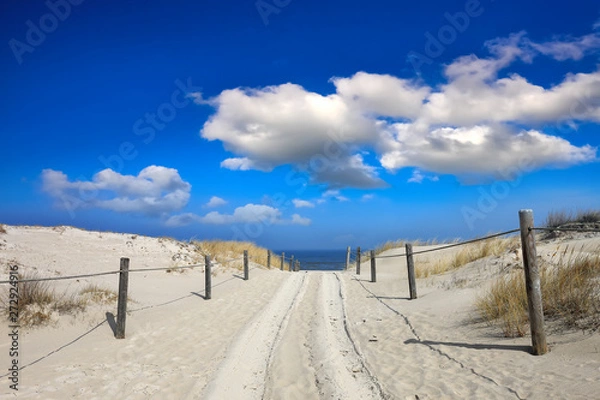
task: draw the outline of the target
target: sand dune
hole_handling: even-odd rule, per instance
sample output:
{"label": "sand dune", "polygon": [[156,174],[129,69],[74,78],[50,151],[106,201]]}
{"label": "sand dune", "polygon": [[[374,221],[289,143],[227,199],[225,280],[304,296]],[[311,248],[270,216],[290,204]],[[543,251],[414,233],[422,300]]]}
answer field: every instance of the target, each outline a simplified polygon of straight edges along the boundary
{"label": "sand dune", "polygon": [[[530,338],[505,339],[497,328],[474,322],[473,300],[505,266],[520,262],[518,253],[480,260],[452,273],[417,280],[419,299],[408,300],[405,258],[378,259],[378,283],[369,282],[368,264],[364,263],[360,277],[352,272],[285,272],[254,268],[249,281],[239,280],[237,270],[217,269],[211,301],[202,299],[203,271],[198,268],[182,274],[169,274],[162,271],[132,274],[130,285],[131,304],[125,340],[114,340],[110,314],[116,313],[114,304],[97,305],[76,316],[56,316],[48,326],[20,331],[20,380],[18,397],[38,399],[86,398],[229,399],[455,399],[474,398],[497,399],[592,399],[600,392],[600,337],[599,333],[553,332],[547,337],[552,351],[540,357],[529,355]],[[17,262],[22,270],[36,268],[41,275],[55,276],[117,269],[119,256],[131,256],[132,267],[166,267],[196,262],[193,248],[177,241],[120,234],[91,232],[70,228],[7,227],[7,234],[0,235],[1,280],[7,277],[6,265]],[[92,281],[116,289],[117,276],[109,276],[56,283],[57,289],[74,291]],[[415,257],[417,265],[453,255],[454,249]],[[10,362],[8,355],[9,342],[0,340],[0,366],[6,371]],[[549,257],[565,243],[554,242],[539,246],[539,254]],[[6,377],[1,377],[0,397],[13,398]],[[571,240],[570,245],[586,244],[590,250],[599,243],[597,239]],[[0,336],[8,337],[8,323],[0,326]],[[390,250],[387,255],[398,254],[402,250]]]}

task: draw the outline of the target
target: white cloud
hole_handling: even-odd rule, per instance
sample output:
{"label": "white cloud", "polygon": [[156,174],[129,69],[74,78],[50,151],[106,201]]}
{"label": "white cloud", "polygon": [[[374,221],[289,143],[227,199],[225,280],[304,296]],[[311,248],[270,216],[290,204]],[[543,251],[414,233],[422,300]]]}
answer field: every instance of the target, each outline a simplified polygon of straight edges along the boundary
{"label": "white cloud", "polygon": [[262,170],[262,168],[258,167],[253,161],[245,157],[241,158],[229,158],[222,161],[220,165],[221,167],[232,170],[239,170],[243,171],[255,169]]}
{"label": "white cloud", "polygon": [[261,223],[266,225],[281,224],[295,224],[306,225],[310,224],[310,220],[306,218],[302,218],[297,214],[292,215],[292,219],[284,219],[280,210],[271,206],[255,204],[250,203],[244,206],[238,207],[234,210],[232,214],[226,214],[215,211],[210,212],[203,216],[191,213],[186,213],[172,216],[165,221],[165,225],[170,226],[179,226],[188,225],[194,223],[220,225],[250,223]]}
{"label": "white cloud", "polygon": [[294,224],[306,226],[310,225],[312,221],[308,218],[301,217],[299,214],[293,214],[291,223]]}
{"label": "white cloud", "polygon": [[595,30],[596,30],[600,29],[600,19],[599,19],[594,23],[592,28]]}
{"label": "white cloud", "polygon": [[[209,140],[219,140],[236,156],[225,160],[220,165],[227,169],[269,171],[280,165],[291,165],[297,170],[308,173],[311,183],[324,184],[329,189],[385,187],[379,175],[381,166],[391,172],[400,168],[410,167],[418,169],[410,182],[422,181],[425,172],[461,175],[494,175],[519,159],[527,156],[533,169],[549,167],[565,167],[595,160],[597,150],[589,146],[575,146],[565,139],[544,133],[540,127],[547,124],[591,122],[600,124],[600,71],[569,74],[553,85],[541,86],[518,74],[498,74],[516,61],[531,63],[543,55],[560,60],[578,60],[600,48],[600,35],[593,33],[579,37],[555,38],[549,41],[536,42],[528,38],[525,31],[484,43],[490,55],[486,58],[474,55],[461,56],[444,68],[446,82],[435,87],[389,75],[358,72],[352,76],[331,78],[336,93],[325,95],[312,92],[292,83],[255,89],[239,88],[225,91],[206,102],[217,109],[203,127],[200,135]],[[380,167],[366,156],[365,148],[374,152]]]}
{"label": "white cloud", "polygon": [[424,175],[420,170],[416,169],[414,169],[411,178],[410,178],[406,181],[409,183],[419,183],[419,184],[423,182],[423,180],[428,180],[436,182],[440,179],[436,176],[434,176]]}
{"label": "white cloud", "polygon": [[540,53],[545,55],[550,56],[559,61],[570,60],[579,60],[588,54],[594,52],[600,48],[600,35],[597,33],[593,33],[577,38],[573,38],[555,39],[555,40],[542,43],[527,42],[531,47]]}
{"label": "white cloud", "polygon": [[207,214],[201,219],[201,223],[212,224],[250,223],[258,222],[262,222],[270,224],[274,224],[281,221],[281,211],[275,208],[266,205],[248,204],[244,206],[236,208],[232,214],[224,214],[214,211]]}
{"label": "white cloud", "polygon": [[522,130],[515,132],[505,126],[477,126],[470,128],[440,128],[427,132],[421,132],[409,124],[395,124],[392,129],[381,158],[381,162],[384,167],[393,170],[410,166],[433,172],[451,174],[459,176],[477,174],[498,177],[501,173],[525,162],[531,170],[546,166],[562,167],[574,164],[595,160],[596,149],[589,146],[577,147],[571,144],[566,140],[558,137],[547,135],[535,130]]}
{"label": "white cloud", "polygon": [[371,200],[375,198],[375,195],[373,194],[365,194],[361,197],[361,201],[366,202]]}
{"label": "white cloud", "polygon": [[195,222],[199,223],[203,220],[201,217],[195,214],[191,213],[183,213],[185,214],[180,214],[169,217],[165,222],[165,225],[171,227],[176,227],[189,225]]}
{"label": "white cloud", "polygon": [[292,202],[295,208],[304,208],[302,207],[309,208],[313,208],[316,206],[312,202],[300,199],[293,199]]}
{"label": "white cloud", "polygon": [[81,207],[109,209],[117,212],[128,212],[141,213],[149,215],[158,215],[179,210],[187,204],[190,196],[191,185],[183,180],[176,169],[153,165],[145,168],[137,176],[129,175],[122,175],[110,169],[103,170],[94,175],[91,181],[80,180],[70,181],[67,175],[60,171],[49,169],[43,169],[41,177],[44,191],[56,199],[58,205]]}
{"label": "white cloud", "polygon": [[323,200],[328,199],[333,199],[342,202],[350,201],[349,200],[346,196],[341,195],[339,190],[327,190],[322,194],[322,198]]}
{"label": "white cloud", "polygon": [[216,112],[204,125],[201,134],[205,139],[222,141],[226,149],[242,157],[230,158],[221,163],[221,167],[237,170],[253,169],[267,171],[284,164],[291,164],[310,174],[314,182],[321,182],[340,187],[379,187],[385,185],[377,176],[376,169],[364,163],[362,158],[354,152],[353,147],[374,141],[377,136],[376,121],[361,114],[337,94],[325,96],[307,91],[300,86],[289,83],[260,89],[239,89],[226,90],[210,101],[217,108]]}
{"label": "white cloud", "polygon": [[[444,68],[449,82],[429,96],[421,114],[417,120],[424,125],[469,126],[490,123],[542,123],[573,119],[580,119],[600,122],[600,71],[567,75],[561,83],[547,88],[530,83],[527,79],[517,74],[511,74],[507,77],[498,79],[496,74],[518,59],[531,63],[535,55],[546,49],[548,54],[558,56],[560,49],[571,48],[573,43],[587,43],[591,46],[591,41],[585,37],[569,42],[554,41],[543,44],[536,44],[525,37],[524,31],[504,39],[498,39],[485,43],[493,56],[483,59],[472,55],[459,58]],[[600,48],[600,37],[596,36],[595,43],[596,48]]]}
{"label": "white cloud", "polygon": [[215,196],[212,196],[209,201],[205,206],[206,207],[210,208],[214,208],[222,206],[227,204],[227,201],[219,197]]}
{"label": "white cloud", "polygon": [[385,116],[404,118],[413,118],[418,116],[423,102],[432,89],[418,85],[413,82],[388,75],[372,74],[363,72],[359,72],[350,78],[333,78],[332,81],[337,89],[337,93],[348,103],[362,112],[372,113]]}

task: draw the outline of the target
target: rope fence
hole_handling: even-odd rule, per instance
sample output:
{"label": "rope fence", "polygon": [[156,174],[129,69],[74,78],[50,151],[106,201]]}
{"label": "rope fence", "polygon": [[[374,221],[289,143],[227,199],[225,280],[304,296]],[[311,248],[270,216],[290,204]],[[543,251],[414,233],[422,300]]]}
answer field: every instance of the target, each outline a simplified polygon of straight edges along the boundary
{"label": "rope fence", "polygon": [[[232,258],[217,260],[217,256],[212,262],[210,255],[204,255],[204,263],[198,263],[191,265],[170,267],[129,269],[129,258],[120,258],[120,270],[84,274],[52,277],[20,279],[17,273],[11,271],[9,280],[0,281],[0,285],[10,285],[17,288],[17,296],[18,292],[19,284],[52,281],[74,280],[101,276],[114,275],[119,275],[116,325],[114,331],[115,338],[120,339],[125,338],[125,330],[127,311],[129,273],[139,273],[161,271],[173,271],[198,268],[203,267],[204,271],[205,285],[203,299],[210,300],[212,291],[212,277],[211,268],[216,265],[224,265],[238,261],[243,261],[243,280],[249,280],[249,272],[259,267],[255,266],[250,268],[249,264],[251,259],[256,264],[260,264],[264,261],[262,257],[250,257],[247,250],[243,250],[243,257]],[[300,262],[291,255],[289,266],[289,272],[300,270]],[[271,268],[272,251],[267,250],[267,268]],[[286,259],[283,253],[280,258],[282,271],[285,264]],[[132,312],[154,307],[155,306],[149,306],[128,311]],[[218,286],[230,280],[228,280],[213,286]]]}
{"label": "rope fence", "polygon": [[[407,258],[407,265],[410,300],[417,299],[417,292],[415,275],[414,256],[467,245],[520,232],[527,285],[528,297],[534,354],[543,354],[547,351],[543,326],[543,315],[541,315],[541,296],[535,246],[535,231],[543,231],[586,232],[599,233],[600,229],[592,228],[563,228],[533,227],[533,212],[529,210],[521,210],[519,214],[520,222],[520,228],[497,233],[482,237],[417,251],[413,251],[413,243],[405,243],[405,253],[389,255],[376,255],[375,250],[361,250],[359,246],[354,253],[349,246],[346,252],[345,261],[329,260],[304,262],[304,265],[321,265],[325,264],[340,265],[345,264],[345,268],[349,269],[351,265],[356,265],[356,275],[360,275],[361,262],[370,261],[371,282],[376,284],[376,260],[403,257]],[[119,274],[117,326],[115,330],[115,338],[125,338],[125,321],[127,313],[127,296],[129,273],[136,273],[158,271],[174,271],[204,267],[205,289],[203,298],[208,301],[211,297],[212,282],[211,277],[211,267],[218,265],[224,265],[234,262],[243,261],[243,280],[249,280],[249,271],[259,267],[249,267],[250,260],[261,265],[264,261],[264,257],[250,257],[247,250],[243,250],[243,257],[228,258],[219,260],[216,256],[212,261],[210,255],[204,254],[204,263],[197,263],[192,265],[171,267],[129,269],[129,258],[121,258],[120,269],[111,271],[86,274],[43,278],[15,279],[11,272],[11,280],[0,281],[0,285],[7,284],[12,285],[31,282],[58,281]],[[266,257],[266,269],[279,268],[283,271],[286,264],[290,272],[300,270],[300,261],[292,255],[287,258],[285,253],[278,255],[268,250]]]}

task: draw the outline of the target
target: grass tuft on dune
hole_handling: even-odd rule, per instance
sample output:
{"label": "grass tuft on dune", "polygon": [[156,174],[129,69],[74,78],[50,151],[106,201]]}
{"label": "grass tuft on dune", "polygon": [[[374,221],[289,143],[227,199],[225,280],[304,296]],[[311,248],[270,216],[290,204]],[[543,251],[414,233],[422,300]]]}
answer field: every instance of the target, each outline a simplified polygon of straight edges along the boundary
{"label": "grass tuft on dune", "polygon": [[565,210],[558,210],[556,211],[550,211],[547,216],[545,226],[551,228],[557,228],[572,223],[600,223],[600,211],[596,210],[579,210],[576,212]]}
{"label": "grass tuft on dune", "polygon": [[[545,262],[541,265],[540,271],[544,316],[551,321],[556,321],[565,328],[576,328],[586,330],[597,330],[600,326],[600,293],[598,289],[600,282],[600,256],[596,253],[575,253],[572,249],[569,253],[566,249],[560,256],[556,263]],[[484,321],[493,324],[499,324],[504,335],[508,337],[523,336],[527,333],[528,325],[527,303],[524,274],[522,270],[515,270],[504,276],[497,278],[486,292],[477,299],[476,304],[477,311]]]}
{"label": "grass tuft on dune", "polygon": [[[65,293],[59,293],[51,287],[51,283],[47,281],[36,281],[32,282],[18,282],[18,289],[19,299],[18,304],[19,322],[21,326],[30,327],[49,324],[57,319],[59,315],[68,314],[75,314],[85,310],[87,303],[84,299],[78,296]],[[0,303],[2,307],[2,311],[8,319],[9,316],[10,305],[8,300],[9,296],[8,290],[0,297]],[[36,279],[41,277],[33,273],[19,275],[19,280]]]}
{"label": "grass tuft on dune", "polygon": [[[267,265],[267,256],[268,250],[257,245],[251,242],[223,241],[217,240],[210,240],[208,241],[196,241],[192,242],[197,248],[199,253],[203,255],[210,255],[212,260],[228,266],[234,267],[239,269],[243,268],[243,262],[242,258],[244,249],[248,251],[249,260],[266,267]],[[279,268],[281,264],[281,256],[272,253],[271,260],[271,268]],[[289,268],[289,263],[285,262],[284,266],[285,270]]]}

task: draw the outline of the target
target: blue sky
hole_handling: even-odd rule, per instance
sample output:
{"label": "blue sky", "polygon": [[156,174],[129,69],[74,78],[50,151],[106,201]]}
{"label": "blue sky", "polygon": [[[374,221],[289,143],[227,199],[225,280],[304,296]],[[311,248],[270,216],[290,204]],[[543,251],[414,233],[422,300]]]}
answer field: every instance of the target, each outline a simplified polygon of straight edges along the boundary
{"label": "blue sky", "polygon": [[7,224],[70,225],[86,228],[188,238],[250,240],[272,248],[300,249],[357,246],[369,247],[392,238],[465,238],[518,227],[518,209],[533,208],[539,224],[550,210],[599,208],[600,190],[598,152],[600,125],[600,7],[596,2],[500,1],[370,2],[298,0],[231,1],[101,1],[93,0],[19,1],[4,1],[0,15],[3,125],[0,129],[2,143],[0,221]]}

